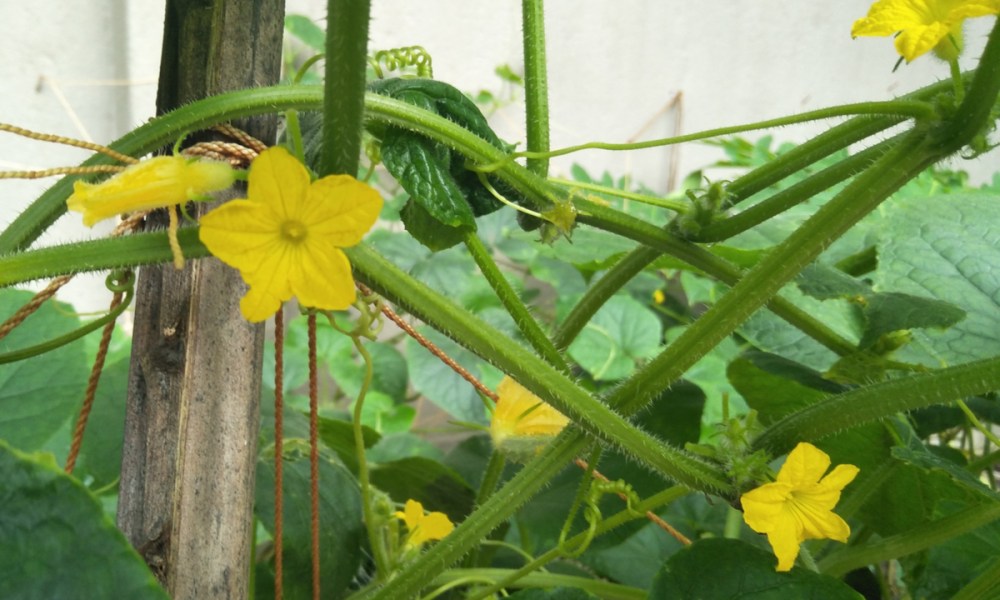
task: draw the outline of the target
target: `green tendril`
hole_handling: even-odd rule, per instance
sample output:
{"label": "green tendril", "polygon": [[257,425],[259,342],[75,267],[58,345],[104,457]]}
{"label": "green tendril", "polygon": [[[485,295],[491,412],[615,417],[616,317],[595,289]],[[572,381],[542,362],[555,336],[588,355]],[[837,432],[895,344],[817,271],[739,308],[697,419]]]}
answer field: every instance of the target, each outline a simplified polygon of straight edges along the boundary
{"label": "green tendril", "polygon": [[113,292],[123,292],[125,296],[119,305],[102,317],[68,333],[42,343],[22,349],[0,354],[0,364],[12,363],[43,354],[70,343],[116,320],[130,305],[134,295],[134,274],[130,271],[117,271],[107,276],[106,287]]}
{"label": "green tendril", "polygon": [[379,79],[383,79],[388,71],[398,71],[410,67],[416,68],[417,77],[433,79],[432,56],[421,46],[409,46],[377,51],[366,60]]}

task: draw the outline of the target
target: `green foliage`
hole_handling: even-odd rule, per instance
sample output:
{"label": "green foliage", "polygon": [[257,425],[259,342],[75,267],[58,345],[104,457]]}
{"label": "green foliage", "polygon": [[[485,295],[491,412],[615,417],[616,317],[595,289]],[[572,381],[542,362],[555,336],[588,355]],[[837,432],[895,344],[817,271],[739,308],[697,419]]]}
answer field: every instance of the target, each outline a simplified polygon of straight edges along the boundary
{"label": "green foliage", "polygon": [[0,439],[0,505],[4,506],[0,514],[0,597],[31,599],[90,597],[124,597],[140,599],[166,599],[166,595],[137,553],[105,514],[99,502],[76,480],[66,475],[55,464],[51,455],[22,453]]}
{"label": "green foliage", "polygon": [[656,576],[650,591],[650,597],[666,600],[683,600],[698,598],[707,600],[738,599],[783,600],[789,598],[812,598],[858,600],[863,597],[838,580],[801,569],[794,569],[788,574],[774,573],[774,555],[736,540],[720,539],[703,539],[682,550],[666,561]]}
{"label": "green foliage", "polygon": [[[84,344],[77,342],[60,347],[43,355],[10,364],[0,365],[0,437],[15,447],[28,451],[40,449],[77,411],[82,400],[88,374]],[[80,327],[80,321],[74,314],[70,306],[64,303],[46,303],[31,317],[30,326],[16,329],[0,341],[0,353],[12,352],[59,336]],[[33,296],[30,292],[0,288],[0,315],[5,320]]]}
{"label": "green foliage", "polygon": [[[897,588],[912,597],[947,598],[996,567],[998,524],[977,519],[998,507],[993,429],[1000,420],[995,370],[966,378],[948,366],[1000,358],[999,183],[972,191],[963,172],[926,167],[949,154],[952,112],[939,114],[950,81],[888,103],[856,108],[862,115],[801,146],[734,137],[715,140],[734,179],[708,181],[700,170],[665,197],[625,177],[572,167],[573,182],[545,179],[521,166],[472,98],[446,83],[423,77],[381,78],[381,68],[416,67],[429,75],[429,56],[420,48],[384,52],[366,98],[366,176],[386,193],[382,227],[349,253],[357,278],[383,295],[428,341],[421,343],[389,324],[365,344],[371,364],[365,363],[350,336],[354,311],[318,324],[320,555],[324,596],[369,599],[469,593],[502,579],[511,598],[859,598],[840,578]],[[119,334],[107,363],[74,480],[34,451],[64,453],[95,348],[77,342],[0,370],[0,596],[59,597],[80,588],[95,595],[164,596],[104,513],[115,504],[129,353]],[[781,443],[814,442],[837,463],[861,469],[836,509],[853,527],[845,545],[816,540],[803,547],[819,569],[777,573],[766,540],[740,525],[739,494],[765,481],[776,460],[760,442],[790,420],[868,390],[880,392],[817,436],[795,428]],[[274,350],[266,349],[255,494],[257,527],[255,598],[273,597],[275,544],[283,549],[285,598],[311,595],[308,352],[304,318],[291,317],[286,327],[284,362],[284,536],[274,535]],[[492,406],[441,355],[493,390],[505,372],[577,420],[525,466],[506,464],[485,434]],[[314,94],[292,87],[224,110],[186,107],[153,124],[146,152],[181,130],[277,110],[299,110],[307,163],[323,155],[322,118]],[[80,327],[67,306],[50,302],[0,343],[0,354]],[[406,526],[394,515],[409,499],[462,524],[442,540],[408,548]],[[29,270],[37,254],[16,252],[30,235],[19,219],[12,227],[16,245],[0,234],[0,264]],[[326,49],[326,32],[307,19],[291,15],[285,29],[311,52]],[[903,392],[919,395],[910,374],[926,372],[942,384],[917,412],[899,413]],[[858,159],[846,150],[917,114],[918,125]],[[502,66],[496,72],[503,81],[537,95],[537,77]],[[507,207],[497,196],[540,211],[565,234],[554,240],[551,226]],[[8,317],[31,295],[0,289],[0,316]],[[585,470],[566,464],[573,456],[586,457],[611,483],[595,484]],[[776,209],[756,223],[710,237],[762,207]],[[63,203],[68,184],[46,193],[39,205]],[[666,534],[647,514],[663,519],[693,544]],[[474,236],[487,248],[485,257],[462,246]],[[385,260],[377,270],[361,259],[372,250]],[[65,252],[71,270],[93,268]],[[477,98],[493,109],[501,101],[490,92]],[[961,398],[980,422],[950,403]],[[80,482],[103,493],[104,509]],[[629,491],[629,509],[611,490]],[[388,62],[412,49],[413,61]],[[692,489],[673,488],[666,474]],[[533,574],[514,573],[530,561]]]}

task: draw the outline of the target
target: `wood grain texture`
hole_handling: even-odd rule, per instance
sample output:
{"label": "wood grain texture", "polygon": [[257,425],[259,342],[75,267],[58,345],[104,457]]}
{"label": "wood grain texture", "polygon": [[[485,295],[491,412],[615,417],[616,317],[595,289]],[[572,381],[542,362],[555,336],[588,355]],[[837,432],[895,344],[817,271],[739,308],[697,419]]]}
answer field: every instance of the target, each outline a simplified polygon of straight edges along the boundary
{"label": "wood grain texture", "polygon": [[[138,285],[118,517],[118,525],[150,565],[173,598],[247,598],[251,552],[253,493],[259,419],[263,326],[246,323],[239,311],[239,301],[246,289],[239,273],[213,258],[188,262],[181,272],[168,265],[141,269]],[[279,79],[284,0],[168,0],[157,107],[160,113],[211,94],[276,83]],[[276,130],[276,117],[264,116],[233,123],[258,138],[272,144]],[[165,216],[151,215],[146,228],[164,227]],[[189,142],[212,138],[212,133],[192,132]],[[246,194],[238,185],[227,197]],[[197,209],[201,214],[214,205],[200,203]]]}

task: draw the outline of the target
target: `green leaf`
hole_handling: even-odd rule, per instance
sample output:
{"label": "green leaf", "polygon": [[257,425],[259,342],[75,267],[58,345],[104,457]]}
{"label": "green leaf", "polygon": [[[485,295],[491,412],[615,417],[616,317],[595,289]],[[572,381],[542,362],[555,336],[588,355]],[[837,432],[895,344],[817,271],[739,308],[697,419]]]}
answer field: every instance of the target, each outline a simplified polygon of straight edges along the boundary
{"label": "green leaf", "polygon": [[[39,356],[12,363],[0,365],[0,438],[23,450],[37,450],[75,414],[82,403],[89,371],[84,341],[78,340]],[[0,354],[32,346],[79,328],[81,324],[70,305],[52,300],[46,302],[20,326],[0,341]],[[31,292],[9,289],[0,289],[0,322],[4,321],[34,296]]]}
{"label": "green leaf", "polygon": [[400,217],[408,233],[418,242],[433,252],[438,252],[453,247],[462,242],[469,228],[464,226],[454,227],[443,224],[437,219],[421,204],[410,198],[400,211]]}
{"label": "green leaf", "polygon": [[[396,403],[394,399],[378,391],[370,391],[366,396],[361,412],[361,420],[363,424],[379,433],[398,433],[408,431],[415,415],[415,410],[410,406]],[[352,414],[356,403],[352,401],[351,406]]]}
{"label": "green leaf", "polygon": [[395,128],[389,128],[382,141],[381,153],[384,164],[409,194],[412,200],[425,209],[435,220],[450,227],[459,227],[475,230],[475,222],[472,210],[451,174],[447,149],[442,150],[432,141],[416,134]]}
{"label": "green leaf", "polygon": [[0,597],[26,599],[75,598],[168,598],[143,561],[103,511],[99,502],[76,480],[64,474],[54,463],[50,455],[21,453],[0,441],[0,521]]}
{"label": "green leaf", "polygon": [[[357,461],[353,435],[353,427],[351,423],[338,419],[319,417],[318,430],[319,437],[323,444],[334,451],[345,465],[356,473],[357,467]],[[366,449],[371,448],[381,440],[379,433],[363,424],[362,429],[363,442]],[[270,412],[273,412],[273,404]]]}
{"label": "green leaf", "polygon": [[325,52],[325,32],[318,26],[308,16],[291,14],[285,16],[285,30],[290,34],[296,37],[312,49],[320,53]]}
{"label": "green leaf", "polygon": [[921,357],[924,363],[937,366],[943,362],[952,364],[1000,355],[1000,272],[995,268],[1000,262],[1000,196],[988,193],[964,193],[945,196],[900,198],[890,204],[885,215],[879,251],[879,267],[874,276],[877,288],[932,298],[952,304],[966,311],[967,318],[945,331],[915,332],[914,337],[934,350]]}
{"label": "green leaf", "polygon": [[387,493],[397,502],[401,504],[410,499],[414,499],[422,503],[427,510],[436,510],[446,513],[454,522],[458,522],[470,513],[475,499],[475,493],[455,471],[436,461],[421,457],[412,457],[374,466],[371,471],[371,480],[374,485]]}
{"label": "green leaf", "polygon": [[[371,390],[380,392],[398,402],[405,401],[408,382],[406,362],[400,351],[390,344],[382,342],[365,343],[365,347],[371,356],[373,365],[373,374]],[[346,355],[339,355],[333,360],[328,359],[329,371],[340,387],[343,393],[349,397],[357,398],[365,373],[364,363],[351,342]]]}
{"label": "green leaf", "polygon": [[750,350],[729,364],[726,376],[751,408],[757,411],[763,424],[772,423],[794,412],[819,401],[828,395],[843,392],[845,388],[826,380],[817,372],[797,363],[776,355]]}
{"label": "green leaf", "polygon": [[[360,492],[357,482],[346,469],[322,457],[319,462],[320,499],[319,503],[321,588],[326,596],[337,598],[342,596],[356,574],[361,560],[361,546],[364,530],[362,523]],[[283,541],[284,598],[295,599],[312,597],[311,583],[310,468],[308,459],[290,459],[285,457],[283,473],[284,509],[283,520]],[[254,514],[270,532],[274,532],[274,467],[271,461],[259,461],[257,465]],[[273,597],[273,590],[258,590],[258,594],[264,592]],[[258,579],[258,588],[266,582]]]}
{"label": "green leaf", "polygon": [[899,293],[879,293],[869,296],[863,310],[867,325],[859,345],[864,349],[876,343],[882,335],[897,331],[914,329],[937,328],[944,329],[955,325],[965,318],[967,312],[945,301]]}
{"label": "green leaf", "polygon": [[[825,370],[839,358],[836,354],[815,340],[767,310],[759,310],[737,330],[758,349],[783,356],[817,370]],[[846,339],[855,340],[860,337],[863,323],[856,306],[843,300],[829,300],[823,301],[807,296],[795,286],[785,286],[780,295],[800,308]]]}
{"label": "green leaf", "polygon": [[389,462],[410,457],[421,457],[440,462],[445,454],[435,445],[423,437],[408,432],[391,434],[384,437],[368,451],[367,456],[371,462]]}
{"label": "green leaf", "polygon": [[613,297],[601,308],[569,347],[569,355],[597,380],[616,381],[626,377],[634,371],[638,363],[654,355],[662,342],[661,322],[654,312],[628,296],[618,295]]}
{"label": "green leaf", "polygon": [[656,576],[648,597],[660,600],[737,600],[742,599],[765,600],[809,599],[838,600],[861,600],[862,596],[840,581],[799,567],[784,573],[775,572],[776,559],[774,555],[738,540],[724,539],[700,539],[668,559]]}
{"label": "green leaf", "polygon": [[844,297],[859,296],[866,296],[872,293],[871,287],[837,269],[823,264],[813,264],[804,269],[796,279],[797,286],[807,295],[822,300]]}
{"label": "green leaf", "polygon": [[[406,350],[410,379],[415,390],[456,419],[460,421],[484,424],[488,422],[483,402],[470,383],[464,380],[447,365],[413,340],[408,338],[406,342]],[[464,368],[470,371],[473,375],[481,378],[485,364],[474,355],[443,335],[429,328],[419,328],[421,333]]]}

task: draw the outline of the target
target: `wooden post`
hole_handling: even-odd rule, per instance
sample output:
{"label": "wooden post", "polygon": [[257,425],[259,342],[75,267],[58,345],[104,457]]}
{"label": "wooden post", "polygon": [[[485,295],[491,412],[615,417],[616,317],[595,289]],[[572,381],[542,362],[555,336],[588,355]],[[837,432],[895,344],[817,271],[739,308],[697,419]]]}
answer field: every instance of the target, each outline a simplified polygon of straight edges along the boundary
{"label": "wooden post", "polygon": [[[259,419],[263,326],[246,323],[237,306],[246,288],[237,272],[212,258],[192,261],[180,272],[169,265],[141,269],[138,286],[118,514],[118,525],[175,599],[231,598],[243,600],[248,595],[252,534],[252,514]],[[168,0],[157,105],[159,113],[209,95],[278,82],[285,0]],[[245,120],[234,124],[267,143],[275,140],[276,118],[270,116]],[[166,218],[153,215],[146,227],[162,227]]]}

